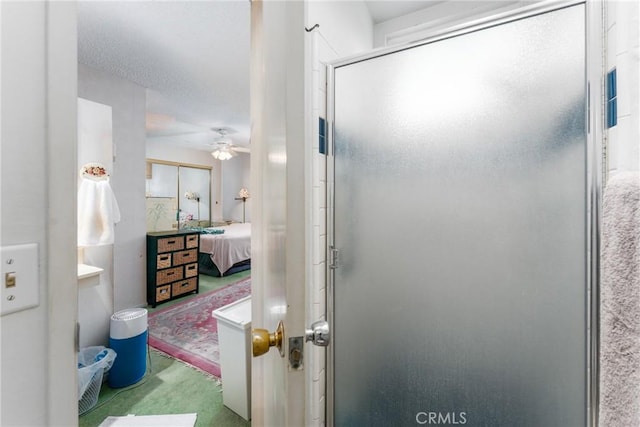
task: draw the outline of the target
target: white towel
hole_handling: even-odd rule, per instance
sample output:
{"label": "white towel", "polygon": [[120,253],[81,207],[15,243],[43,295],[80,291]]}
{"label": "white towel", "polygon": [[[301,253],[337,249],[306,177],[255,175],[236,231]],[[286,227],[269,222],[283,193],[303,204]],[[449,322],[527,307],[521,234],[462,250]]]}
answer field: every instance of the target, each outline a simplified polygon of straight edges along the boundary
{"label": "white towel", "polygon": [[623,427],[640,426],[640,174],[628,172],[619,174],[611,178],[604,191],[602,219],[601,266],[600,395],[599,425],[605,427]]}
{"label": "white towel", "polygon": [[96,180],[88,178],[83,178],[78,193],[78,245],[82,246],[105,245],[114,243],[114,224],[120,221],[120,213],[119,208],[108,179]]}

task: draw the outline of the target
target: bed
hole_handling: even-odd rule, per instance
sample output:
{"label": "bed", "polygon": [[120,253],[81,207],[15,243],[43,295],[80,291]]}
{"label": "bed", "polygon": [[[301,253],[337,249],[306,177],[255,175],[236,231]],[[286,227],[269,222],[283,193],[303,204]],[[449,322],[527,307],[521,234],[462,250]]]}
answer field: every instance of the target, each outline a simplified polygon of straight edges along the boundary
{"label": "bed", "polygon": [[233,223],[226,226],[209,228],[205,230],[224,230],[222,234],[208,234],[204,231],[200,236],[199,272],[203,274],[218,277],[250,269],[251,247],[251,223]]}

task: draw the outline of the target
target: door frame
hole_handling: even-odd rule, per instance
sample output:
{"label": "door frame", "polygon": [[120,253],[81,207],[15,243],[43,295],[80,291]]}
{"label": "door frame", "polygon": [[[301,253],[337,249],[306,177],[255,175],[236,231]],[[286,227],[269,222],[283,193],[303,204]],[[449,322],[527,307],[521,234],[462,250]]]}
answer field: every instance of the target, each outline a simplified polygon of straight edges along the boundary
{"label": "door frame", "polygon": [[[327,317],[331,330],[335,332],[334,305],[334,293],[335,279],[332,253],[335,243],[334,121],[335,84],[334,77],[336,68],[462,35],[580,4],[585,4],[586,81],[587,107],[587,159],[585,183],[587,194],[586,224],[587,248],[585,259],[587,286],[586,310],[587,314],[586,382],[587,424],[594,427],[598,425],[599,391],[599,328],[600,310],[599,287],[600,208],[603,183],[606,179],[606,172],[603,167],[604,133],[604,70],[603,54],[606,48],[603,40],[604,2],[583,0],[553,2],[547,1],[472,21],[434,32],[415,42],[381,49],[365,54],[341,60],[328,65],[327,76],[327,120],[329,128],[327,139],[328,148],[327,171],[327,259],[331,262],[327,262]],[[327,353],[326,408],[326,421],[328,426],[334,426],[335,390],[335,360],[334,347],[330,346]]]}

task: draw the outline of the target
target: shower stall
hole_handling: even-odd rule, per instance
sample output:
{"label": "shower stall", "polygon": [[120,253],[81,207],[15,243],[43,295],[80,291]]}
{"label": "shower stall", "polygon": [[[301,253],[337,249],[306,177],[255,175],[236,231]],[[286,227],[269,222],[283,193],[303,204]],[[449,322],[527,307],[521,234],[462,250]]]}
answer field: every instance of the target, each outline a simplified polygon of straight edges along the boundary
{"label": "shower stall", "polygon": [[329,224],[331,251],[329,313],[334,339],[329,357],[328,423],[338,426],[443,425],[560,427],[589,425],[591,404],[590,271],[591,185],[589,181],[588,116],[585,4],[572,3],[481,24],[412,45],[334,64],[330,71],[330,121],[332,125],[330,203],[333,213]]}

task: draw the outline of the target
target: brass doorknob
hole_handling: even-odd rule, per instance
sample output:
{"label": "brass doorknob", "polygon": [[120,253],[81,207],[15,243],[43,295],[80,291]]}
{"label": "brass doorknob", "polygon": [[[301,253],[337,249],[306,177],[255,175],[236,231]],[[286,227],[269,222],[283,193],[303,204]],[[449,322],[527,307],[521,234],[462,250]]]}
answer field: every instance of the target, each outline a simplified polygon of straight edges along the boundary
{"label": "brass doorknob", "polygon": [[280,321],[275,332],[271,333],[265,329],[252,329],[252,349],[253,357],[258,357],[268,352],[269,348],[274,346],[278,348],[281,356],[284,357],[284,348],[282,344],[284,340],[284,327],[282,321]]}

